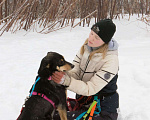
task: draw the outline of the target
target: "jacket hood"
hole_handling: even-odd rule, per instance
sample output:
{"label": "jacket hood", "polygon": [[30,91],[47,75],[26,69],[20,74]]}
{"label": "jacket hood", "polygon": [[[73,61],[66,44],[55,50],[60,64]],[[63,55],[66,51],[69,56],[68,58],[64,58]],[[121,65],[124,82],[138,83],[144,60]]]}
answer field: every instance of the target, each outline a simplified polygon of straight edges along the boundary
{"label": "jacket hood", "polygon": [[111,51],[118,50],[119,45],[118,45],[117,41],[113,38],[112,38],[108,45],[108,50]]}

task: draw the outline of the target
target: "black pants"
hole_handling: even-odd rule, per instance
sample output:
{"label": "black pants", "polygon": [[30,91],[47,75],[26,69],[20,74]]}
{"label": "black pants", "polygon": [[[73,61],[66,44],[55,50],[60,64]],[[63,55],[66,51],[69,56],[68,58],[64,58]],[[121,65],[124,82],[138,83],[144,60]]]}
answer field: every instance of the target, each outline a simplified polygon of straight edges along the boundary
{"label": "black pants", "polygon": [[[119,113],[112,113],[105,111],[101,111],[100,114],[96,115],[94,115],[92,120],[117,120],[118,114]],[[88,109],[82,108],[78,111],[68,111],[67,114],[67,119],[70,120],[75,120],[79,115],[87,110]],[[60,120],[60,118],[58,113],[57,110],[54,114],[53,119],[56,120]],[[71,102],[71,106],[75,105],[75,103],[73,102]],[[86,119],[88,120],[88,118]]]}

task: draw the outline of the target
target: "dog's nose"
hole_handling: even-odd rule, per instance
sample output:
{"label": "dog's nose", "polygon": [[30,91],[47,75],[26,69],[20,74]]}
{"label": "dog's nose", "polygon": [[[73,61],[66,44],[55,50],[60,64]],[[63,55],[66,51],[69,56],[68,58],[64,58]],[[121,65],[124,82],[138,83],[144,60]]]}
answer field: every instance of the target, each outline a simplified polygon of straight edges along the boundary
{"label": "dog's nose", "polygon": [[74,65],[71,65],[71,68],[74,68]]}

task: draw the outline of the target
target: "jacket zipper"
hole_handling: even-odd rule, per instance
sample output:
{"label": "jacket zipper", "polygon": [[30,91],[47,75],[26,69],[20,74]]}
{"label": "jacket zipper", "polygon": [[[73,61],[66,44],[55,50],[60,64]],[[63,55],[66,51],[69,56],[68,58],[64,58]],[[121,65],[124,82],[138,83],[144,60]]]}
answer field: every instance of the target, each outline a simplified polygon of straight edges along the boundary
{"label": "jacket zipper", "polygon": [[81,80],[83,79],[84,74],[86,70],[90,60],[89,59],[90,55],[89,54],[87,61],[86,62],[86,66],[83,74]]}

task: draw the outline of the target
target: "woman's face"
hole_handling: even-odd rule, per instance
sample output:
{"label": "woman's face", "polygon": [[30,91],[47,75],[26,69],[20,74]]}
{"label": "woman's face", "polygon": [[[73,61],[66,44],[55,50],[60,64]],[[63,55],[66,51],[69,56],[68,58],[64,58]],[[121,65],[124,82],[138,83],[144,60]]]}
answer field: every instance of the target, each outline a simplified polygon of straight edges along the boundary
{"label": "woman's face", "polygon": [[102,39],[93,31],[91,30],[90,34],[89,35],[88,42],[88,46],[93,47],[98,47],[103,45],[104,43]]}

